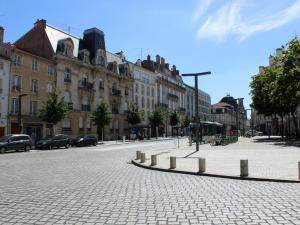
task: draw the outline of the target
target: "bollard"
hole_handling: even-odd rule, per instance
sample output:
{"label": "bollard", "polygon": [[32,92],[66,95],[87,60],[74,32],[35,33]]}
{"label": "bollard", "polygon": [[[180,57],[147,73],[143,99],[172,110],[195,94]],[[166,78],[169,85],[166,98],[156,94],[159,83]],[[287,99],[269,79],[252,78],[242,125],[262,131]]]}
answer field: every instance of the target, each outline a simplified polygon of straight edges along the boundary
{"label": "bollard", "polygon": [[126,136],[123,136],[123,142],[125,142],[126,138]]}
{"label": "bollard", "polygon": [[136,160],[139,160],[141,157],[141,151],[136,151]]}
{"label": "bollard", "polygon": [[146,161],[146,154],[145,153],[141,153],[141,158],[140,162],[143,163]]}
{"label": "bollard", "polygon": [[300,160],[298,163],[298,175],[299,177],[298,178],[300,179]]}
{"label": "bollard", "polygon": [[189,136],[189,146],[192,146],[192,138],[193,137]]}
{"label": "bollard", "polygon": [[248,175],[248,160],[240,160],[240,176],[243,177],[247,177]]}
{"label": "bollard", "polygon": [[176,167],[176,157],[172,156],[170,158],[170,169],[175,169]]}
{"label": "bollard", "polygon": [[198,159],[199,165],[199,173],[202,173],[206,171],[206,163],[205,158],[200,158]]}
{"label": "bollard", "polygon": [[153,166],[157,165],[157,155],[151,155],[151,166]]}

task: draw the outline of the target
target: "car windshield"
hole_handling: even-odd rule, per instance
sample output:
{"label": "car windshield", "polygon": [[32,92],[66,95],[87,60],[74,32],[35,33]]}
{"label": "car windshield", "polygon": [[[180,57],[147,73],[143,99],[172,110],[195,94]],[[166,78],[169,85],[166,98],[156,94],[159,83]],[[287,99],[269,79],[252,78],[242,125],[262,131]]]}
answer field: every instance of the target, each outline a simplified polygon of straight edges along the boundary
{"label": "car windshield", "polygon": [[11,136],[4,136],[0,138],[0,142],[4,142],[8,140]]}

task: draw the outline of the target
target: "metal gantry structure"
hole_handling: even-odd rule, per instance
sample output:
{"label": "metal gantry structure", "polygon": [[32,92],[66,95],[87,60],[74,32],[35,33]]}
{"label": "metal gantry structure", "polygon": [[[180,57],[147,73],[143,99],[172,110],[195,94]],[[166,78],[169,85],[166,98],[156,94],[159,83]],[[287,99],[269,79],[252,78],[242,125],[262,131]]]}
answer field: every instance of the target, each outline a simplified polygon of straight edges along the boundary
{"label": "metal gantry structure", "polygon": [[[196,131],[196,151],[199,151],[199,131],[200,123],[199,119],[198,102],[198,78],[199,76],[208,75],[212,73],[209,71],[207,72],[194,73],[186,74],[182,74],[182,76],[189,76],[194,77],[195,81],[195,113]],[[200,133],[202,130],[203,129],[200,129]]]}

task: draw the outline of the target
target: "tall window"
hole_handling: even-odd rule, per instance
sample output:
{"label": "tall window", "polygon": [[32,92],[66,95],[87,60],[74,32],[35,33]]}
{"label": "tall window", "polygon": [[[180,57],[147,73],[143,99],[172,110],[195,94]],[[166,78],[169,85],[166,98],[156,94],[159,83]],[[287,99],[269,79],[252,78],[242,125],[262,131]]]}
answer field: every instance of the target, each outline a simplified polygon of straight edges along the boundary
{"label": "tall window", "polygon": [[15,75],[14,74],[13,81],[13,90],[16,91],[20,91],[21,89],[21,76]]}
{"label": "tall window", "polygon": [[19,103],[17,98],[12,98],[12,101],[11,108],[12,106],[11,111],[13,113],[18,113],[19,109]]}
{"label": "tall window", "polygon": [[47,93],[51,93],[53,89],[52,85],[53,84],[49,83],[47,85]]}
{"label": "tall window", "polygon": [[147,87],[147,96],[150,96],[150,87]]}
{"label": "tall window", "polygon": [[30,104],[30,114],[33,115],[37,115],[37,105],[38,105],[37,101],[31,101]]}
{"label": "tall window", "polygon": [[147,99],[147,107],[149,110],[150,106],[150,101],[148,97]]}
{"label": "tall window", "polygon": [[139,92],[138,87],[139,87],[138,84],[136,84],[135,89],[136,93],[138,93]]}
{"label": "tall window", "polygon": [[65,68],[64,75],[64,82],[71,82],[71,70],[69,68]]}
{"label": "tall window", "polygon": [[67,91],[65,91],[64,94],[64,102],[66,103],[70,103],[71,102],[70,93]]}
{"label": "tall window", "polygon": [[99,90],[104,89],[104,83],[102,79],[99,79],[99,89],[101,89]]}
{"label": "tall window", "polygon": [[51,75],[49,76],[54,75],[54,68],[53,64],[48,64],[48,75]]}
{"label": "tall window", "polygon": [[62,122],[62,127],[64,131],[70,130],[68,129],[71,127],[71,123],[70,118],[64,118]]}
{"label": "tall window", "polygon": [[32,59],[32,70],[33,72],[37,72],[38,70],[38,60],[36,59]]}
{"label": "tall window", "polygon": [[136,94],[135,98],[135,102],[138,106],[138,96]]}
{"label": "tall window", "polygon": [[154,97],[154,88],[152,88],[152,97]]}
{"label": "tall window", "polygon": [[145,106],[145,104],[144,97],[142,97],[142,103],[141,104],[143,109]]}
{"label": "tall window", "polygon": [[77,125],[79,125],[79,129],[83,129],[83,118],[81,117],[79,117],[79,122],[78,120],[79,124]]}
{"label": "tall window", "polygon": [[88,98],[87,96],[83,96],[82,101],[82,111],[90,111],[90,108]]}
{"label": "tall window", "polygon": [[142,83],[141,90],[142,95],[144,95],[144,85]]}
{"label": "tall window", "polygon": [[31,90],[32,94],[37,94],[38,90],[38,81],[36,80],[31,80]]}
{"label": "tall window", "polygon": [[18,66],[17,67],[21,66],[22,62],[22,57],[20,55],[16,54],[14,58],[14,63],[13,61],[14,66]]}

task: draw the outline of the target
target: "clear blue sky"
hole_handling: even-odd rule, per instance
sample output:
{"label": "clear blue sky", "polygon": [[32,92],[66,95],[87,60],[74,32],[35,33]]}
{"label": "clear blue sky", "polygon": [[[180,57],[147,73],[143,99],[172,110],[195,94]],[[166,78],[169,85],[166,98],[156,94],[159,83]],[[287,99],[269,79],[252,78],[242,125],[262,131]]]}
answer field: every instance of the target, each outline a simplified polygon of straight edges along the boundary
{"label": "clear blue sky", "polygon": [[[72,34],[81,37],[84,29],[97,27],[105,32],[107,50],[113,52],[123,50],[128,60],[135,62],[142,55],[145,59],[148,53],[154,58],[156,54],[163,56],[170,65],[176,64],[181,73],[198,72],[210,70],[212,75],[200,78],[199,84],[200,88],[209,93],[212,98],[212,103],[216,103],[224,96],[229,93],[235,97],[244,97],[246,108],[251,102],[249,91],[249,83],[252,75],[257,74],[259,65],[268,65],[268,56],[274,53],[275,49],[284,44],[300,32],[300,0],[282,0],[278,1],[268,0],[194,0],[187,1],[177,0],[142,0],[138,1],[132,0],[110,0],[105,1],[95,0],[83,1],[75,0],[71,1],[65,0],[40,1],[30,0],[25,1],[11,0],[2,0],[0,4],[0,24],[6,28],[5,41],[14,42],[33,26],[36,19],[45,18],[49,24],[67,31],[69,25]],[[185,79],[186,83],[193,85],[193,80]]]}

